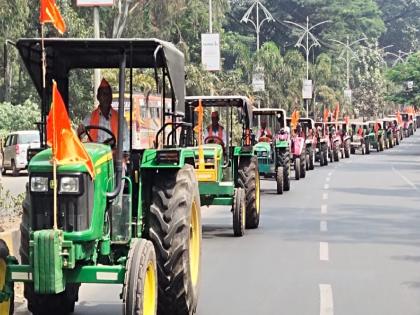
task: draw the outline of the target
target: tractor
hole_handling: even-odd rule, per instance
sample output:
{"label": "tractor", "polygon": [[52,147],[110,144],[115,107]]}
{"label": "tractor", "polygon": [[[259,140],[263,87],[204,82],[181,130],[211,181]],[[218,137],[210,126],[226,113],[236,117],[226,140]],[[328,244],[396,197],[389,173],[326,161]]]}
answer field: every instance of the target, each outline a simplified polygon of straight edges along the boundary
{"label": "tractor", "polygon": [[302,126],[299,122],[293,131],[291,124],[292,120],[289,116],[286,120],[286,123],[290,130],[291,136],[291,145],[290,154],[292,162],[294,167],[295,173],[295,179],[298,180],[306,177],[306,163],[307,157],[305,139],[304,130],[303,132]]}
{"label": "tractor", "polygon": [[285,131],[286,123],[286,113],[283,109],[273,108],[264,108],[262,109],[254,109],[253,113],[254,117],[254,123],[259,120],[264,124],[266,124],[267,131],[261,128],[254,133],[257,136],[256,141],[257,142],[254,146],[254,154],[258,157],[259,173],[267,177],[273,177],[276,179],[277,187],[277,193],[282,195],[284,191],[290,190],[290,144],[289,133]]}
{"label": "tractor", "polygon": [[[196,127],[194,132],[187,141],[194,151],[195,171],[199,186],[201,205],[206,206],[218,205],[231,207],[233,218],[233,231],[235,236],[244,236],[244,229],[253,229],[258,228],[260,219],[260,181],[258,169],[258,160],[253,151],[251,130],[253,118],[253,106],[248,98],[240,96],[187,96],[186,101],[186,121]],[[226,129],[221,134],[210,132],[213,126],[200,126],[200,120],[204,121],[205,114],[211,110],[213,114],[217,113]],[[206,132],[203,137],[202,133],[204,128]]]}
{"label": "tractor", "polygon": [[330,140],[329,136],[328,131],[324,122],[315,122],[315,135],[317,139],[316,143],[317,143],[316,153],[315,158],[317,159],[315,160],[320,162],[320,166],[326,166],[328,165],[328,161],[330,154]]}
{"label": "tractor", "polygon": [[302,127],[303,133],[305,139],[306,155],[306,170],[313,170],[314,168],[316,152],[317,144],[317,139],[315,130],[315,123],[313,119],[307,118],[301,118],[300,117],[299,122]]}
{"label": "tractor", "polygon": [[[30,159],[28,168],[29,180],[23,206],[21,231],[20,265],[15,257],[9,256],[6,244],[0,241],[0,278],[4,279],[0,301],[12,308],[14,282],[24,282],[24,295],[33,314],[68,314],[73,312],[81,283],[122,284],[123,314],[193,314],[197,308],[201,258],[201,220],[199,188],[194,171],[194,151],[179,144],[178,134],[187,133],[191,125],[178,121],[178,106],[184,102],[185,92],[184,55],[170,43],[156,39],[67,39],[22,39],[17,41],[16,46],[42,100],[40,129],[41,137],[41,148],[27,153]],[[91,76],[91,69],[109,69],[118,73],[118,135],[103,127],[95,125],[85,126],[86,140],[82,145],[92,160],[95,176],[90,176],[86,166],[77,162],[59,165],[55,169],[51,163],[52,151],[46,144],[46,124],[53,79],[56,83],[69,112],[69,94],[73,92],[70,78],[72,74]],[[156,148],[135,148],[132,141],[133,131],[129,128],[129,149],[123,152],[123,122],[125,110],[132,111],[133,91],[136,87],[133,78],[133,71],[149,69],[162,97],[162,126],[156,134]],[[89,141],[94,130],[103,130],[109,137],[102,143]],[[42,60],[42,46],[46,50],[45,69]],[[46,70],[46,84],[43,88],[43,68]],[[130,114],[128,126],[133,126]],[[170,105],[166,106],[165,99],[170,99]],[[55,172],[58,180],[53,180]]]}
{"label": "tractor", "polygon": [[344,145],[340,128],[340,126],[339,122],[329,122],[325,124],[328,129],[331,156],[330,154],[330,161],[333,162],[338,162],[340,158],[340,154],[343,159],[344,157]]}
{"label": "tractor", "polygon": [[382,124],[380,122],[374,121],[370,121],[366,122],[368,125],[368,129],[369,135],[368,133],[369,138],[369,142],[370,146],[378,152],[384,150],[385,144],[384,136],[384,132],[382,128]]}
{"label": "tractor", "polygon": [[393,118],[383,118],[382,120],[381,118],[382,126],[382,127],[386,136],[385,139],[387,146],[387,148],[391,148],[397,145],[399,145],[399,130],[397,121]]}
{"label": "tractor", "polygon": [[361,151],[362,155],[369,154],[370,152],[369,144],[370,146],[369,138],[368,127],[367,123],[363,122],[351,122],[351,134],[352,132],[351,141],[351,154],[355,154],[357,150]]}
{"label": "tractor", "polygon": [[403,122],[403,134],[406,138],[411,136],[414,135],[414,129],[413,124],[414,126],[413,119],[413,115],[412,115],[408,113],[401,113],[401,115]]}

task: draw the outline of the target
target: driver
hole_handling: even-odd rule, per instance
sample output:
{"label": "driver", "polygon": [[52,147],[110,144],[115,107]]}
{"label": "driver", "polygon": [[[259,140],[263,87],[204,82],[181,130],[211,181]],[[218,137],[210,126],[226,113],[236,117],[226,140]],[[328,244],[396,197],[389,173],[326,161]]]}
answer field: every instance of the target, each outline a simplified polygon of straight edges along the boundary
{"label": "driver", "polygon": [[266,120],[262,120],[261,123],[261,129],[259,131],[259,138],[268,138],[272,139],[272,133],[270,129],[268,128],[267,127],[267,122]]}
{"label": "driver", "polygon": [[[83,132],[85,126],[90,125],[103,127],[111,131],[118,140],[118,112],[112,108],[112,89],[109,83],[103,78],[97,92],[97,99],[99,103],[98,107],[85,117],[82,124],[78,128],[78,135],[80,136]],[[92,129],[88,132],[94,142],[104,143],[111,136],[102,130]],[[124,118],[123,135],[123,151],[128,151],[129,149],[128,141],[129,137],[127,124]]]}
{"label": "driver", "polygon": [[[226,133],[223,126],[219,123],[219,115],[218,111],[214,111],[211,113],[211,117],[212,123],[206,128],[205,135],[205,139],[216,137],[211,140],[214,142],[222,145],[223,147],[227,142],[227,140]],[[218,142],[220,142],[219,138],[220,139],[224,142],[220,143]]]}

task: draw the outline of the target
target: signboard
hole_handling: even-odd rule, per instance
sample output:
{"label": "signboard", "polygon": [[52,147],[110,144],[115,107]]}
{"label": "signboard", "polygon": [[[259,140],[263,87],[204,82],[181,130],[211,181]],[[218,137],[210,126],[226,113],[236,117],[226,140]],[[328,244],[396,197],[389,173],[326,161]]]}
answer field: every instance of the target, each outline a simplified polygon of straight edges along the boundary
{"label": "signboard", "polygon": [[261,69],[256,69],[254,73],[253,74],[252,81],[253,91],[256,92],[261,92],[265,91],[265,90],[264,71]]}
{"label": "signboard", "polygon": [[114,0],[77,0],[77,6],[93,7],[98,6],[113,6],[114,4]]}
{"label": "signboard", "polygon": [[202,40],[202,63],[204,70],[209,71],[221,71],[220,58],[220,35],[216,33],[212,34],[202,34],[201,38]]}
{"label": "signboard", "polygon": [[302,91],[302,95],[303,99],[312,99],[312,80],[304,80],[303,82]]}

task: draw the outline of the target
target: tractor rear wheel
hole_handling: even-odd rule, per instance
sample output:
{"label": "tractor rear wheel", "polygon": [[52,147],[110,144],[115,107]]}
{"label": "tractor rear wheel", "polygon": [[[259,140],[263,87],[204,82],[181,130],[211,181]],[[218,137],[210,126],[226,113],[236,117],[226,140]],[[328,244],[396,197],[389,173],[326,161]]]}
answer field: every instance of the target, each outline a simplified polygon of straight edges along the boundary
{"label": "tractor rear wheel", "polygon": [[370,154],[370,142],[368,141],[366,141],[365,152],[366,154]]}
{"label": "tractor rear wheel", "polygon": [[150,241],[143,239],[133,239],[131,243],[126,263],[126,270],[123,291],[123,315],[155,315],[157,310],[157,297],[158,293],[157,284],[157,280],[156,257],[153,245]]}
{"label": "tractor rear wheel", "polygon": [[312,147],[309,147],[308,151],[309,159],[309,164],[308,166],[309,170],[314,170],[315,154],[315,153]]}
{"label": "tractor rear wheel", "polygon": [[322,149],[322,146],[319,153],[319,159],[320,165],[321,167],[325,165],[324,156]]}
{"label": "tractor rear wheel", "polygon": [[201,257],[201,224],[200,201],[198,186],[193,167],[189,164],[178,170],[163,170],[154,174],[151,192],[151,201],[149,213],[146,214],[146,225],[148,239],[153,243],[156,253],[158,277],[158,314],[165,315],[176,315],[193,314],[197,306],[200,277]]}
{"label": "tractor rear wheel", "polygon": [[305,178],[306,176],[306,154],[304,155],[305,154],[301,155],[300,162],[300,176],[301,178]]}
{"label": "tractor rear wheel", "polygon": [[283,169],[283,183],[284,191],[289,191],[290,189],[290,167],[291,169],[290,162],[290,154],[288,150],[287,149],[279,152],[279,163],[278,167],[282,167]]}
{"label": "tractor rear wheel", "polygon": [[[28,309],[35,315],[63,314],[64,315],[69,314],[74,312],[75,304],[78,299],[78,295],[80,284],[67,284],[64,292],[57,294],[39,294],[35,292],[33,283],[24,283],[24,295],[28,302]],[[28,187],[28,184],[25,198],[22,204],[23,211],[22,216],[22,221],[20,225],[21,242],[19,252],[22,264],[29,264],[29,234],[31,218],[31,206]]]}
{"label": "tractor rear wheel", "polygon": [[[1,239],[0,240],[0,291],[3,291],[6,284],[7,266],[7,258],[10,254],[9,249],[5,241]],[[0,314],[3,315],[12,315],[14,312],[14,290],[12,285],[12,290],[10,298],[6,301],[0,303]]]}
{"label": "tractor rear wheel", "polygon": [[301,168],[300,158],[296,158],[294,163],[295,175],[295,179],[298,180],[300,179],[301,171],[300,166]]}
{"label": "tractor rear wheel", "polygon": [[246,216],[245,197],[245,193],[243,189],[241,188],[236,188],[235,191],[234,199],[232,208],[233,218],[233,224],[234,236],[238,236],[240,237],[244,235],[246,222]]}
{"label": "tractor rear wheel", "polygon": [[239,164],[238,175],[238,183],[240,187],[244,189],[246,204],[246,229],[253,229],[258,228],[260,219],[260,182],[258,170],[258,161],[256,157],[242,158]]}
{"label": "tractor rear wheel", "polygon": [[356,152],[355,148],[353,147],[352,146],[350,150],[351,154],[355,154]]}
{"label": "tractor rear wheel", "polygon": [[283,167],[278,167],[276,173],[276,178],[277,190],[277,194],[283,194],[284,188],[283,180],[284,178],[283,174],[284,172]]}
{"label": "tractor rear wheel", "polygon": [[338,162],[339,160],[339,148],[336,143],[335,145],[334,143],[333,149],[334,147],[333,153],[333,157],[335,162]]}
{"label": "tractor rear wheel", "polygon": [[309,169],[310,159],[310,157],[307,150],[305,157],[305,170],[308,171]]}

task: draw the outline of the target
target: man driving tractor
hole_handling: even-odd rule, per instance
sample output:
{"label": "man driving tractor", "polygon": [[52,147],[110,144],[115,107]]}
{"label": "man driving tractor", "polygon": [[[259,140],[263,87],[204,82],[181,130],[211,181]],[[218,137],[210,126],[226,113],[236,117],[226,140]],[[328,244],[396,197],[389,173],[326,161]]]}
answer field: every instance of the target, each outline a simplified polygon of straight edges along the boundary
{"label": "man driving tractor", "polygon": [[211,117],[212,123],[206,128],[205,135],[205,142],[208,143],[215,143],[219,144],[223,146],[227,143],[227,138],[226,133],[224,128],[219,122],[219,115],[218,111],[214,111],[211,113]]}
{"label": "man driving tractor", "polygon": [[270,129],[268,128],[267,127],[267,122],[266,120],[262,120],[261,123],[261,129],[259,131],[258,136],[260,139],[263,138],[267,138],[271,140],[272,138],[272,133]]}
{"label": "man driving tractor", "polygon": [[[77,134],[81,137],[86,131],[85,126],[97,126],[105,128],[112,132],[116,139],[118,139],[118,112],[112,108],[112,89],[109,83],[103,78],[97,92],[97,99],[99,103],[98,107],[85,117],[82,124],[79,125]],[[89,140],[93,142],[106,143],[111,140],[110,134],[102,130],[92,129],[88,131]],[[129,151],[129,142],[128,144],[129,136],[128,129],[126,121],[124,119],[123,133],[123,151]]]}

